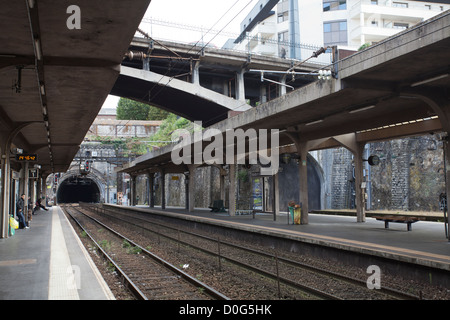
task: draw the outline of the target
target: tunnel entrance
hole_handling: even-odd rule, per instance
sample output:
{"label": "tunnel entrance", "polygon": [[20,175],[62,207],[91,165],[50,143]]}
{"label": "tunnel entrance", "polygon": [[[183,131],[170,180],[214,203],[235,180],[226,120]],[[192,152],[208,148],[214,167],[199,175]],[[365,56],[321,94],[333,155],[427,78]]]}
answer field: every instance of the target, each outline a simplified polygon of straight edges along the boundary
{"label": "tunnel entrance", "polygon": [[64,180],[60,185],[57,192],[57,203],[77,203],[79,202],[96,203],[100,202],[101,194],[98,186],[92,179],[88,178],[82,178],[77,177]]}

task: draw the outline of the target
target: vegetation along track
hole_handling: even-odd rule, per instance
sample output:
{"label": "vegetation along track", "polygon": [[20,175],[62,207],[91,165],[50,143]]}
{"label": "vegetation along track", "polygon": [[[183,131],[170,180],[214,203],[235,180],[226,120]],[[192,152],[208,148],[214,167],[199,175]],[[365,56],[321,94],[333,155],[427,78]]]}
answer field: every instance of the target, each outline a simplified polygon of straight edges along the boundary
{"label": "vegetation along track", "polygon": [[98,248],[122,277],[125,284],[137,299],[152,300],[202,300],[219,299],[227,300],[228,298],[177,268],[99,221],[85,214],[75,206],[64,206],[65,211],[83,230],[96,244]]}
{"label": "vegetation along track", "polygon": [[[206,283],[234,299],[271,299],[275,298],[288,299],[416,299],[419,297],[399,291],[387,288],[380,290],[368,290],[365,281],[360,280],[318,267],[284,257],[279,256],[273,252],[269,253],[253,248],[244,248],[242,244],[234,245],[214,237],[187,230],[181,230],[179,226],[173,226],[151,218],[152,216],[123,210],[106,210],[95,207],[91,207],[109,223],[114,220],[117,226],[123,226],[133,234],[133,239],[141,236],[141,241],[155,248],[160,248],[172,263],[186,266],[187,262],[193,262],[187,271],[197,277],[200,275]],[[183,249],[180,254],[180,245]]]}

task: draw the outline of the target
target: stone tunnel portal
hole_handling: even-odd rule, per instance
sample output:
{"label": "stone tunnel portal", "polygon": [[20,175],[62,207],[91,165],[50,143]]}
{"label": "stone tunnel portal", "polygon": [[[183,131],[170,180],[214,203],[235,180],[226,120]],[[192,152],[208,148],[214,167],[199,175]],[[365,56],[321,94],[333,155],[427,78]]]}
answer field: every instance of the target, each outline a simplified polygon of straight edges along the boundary
{"label": "stone tunnel portal", "polygon": [[73,179],[67,179],[61,182],[57,192],[57,203],[76,203],[81,202],[92,203],[96,203],[100,202],[101,197],[101,193],[99,188],[96,182],[89,178],[77,178]]}

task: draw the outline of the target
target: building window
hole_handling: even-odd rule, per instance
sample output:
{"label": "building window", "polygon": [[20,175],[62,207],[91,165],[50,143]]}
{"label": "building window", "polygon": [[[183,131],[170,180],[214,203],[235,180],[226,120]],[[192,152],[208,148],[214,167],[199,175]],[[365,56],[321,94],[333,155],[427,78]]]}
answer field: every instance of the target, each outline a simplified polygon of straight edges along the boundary
{"label": "building window", "polygon": [[378,0],[371,0],[371,5],[378,5]]}
{"label": "building window", "polygon": [[408,3],[397,2],[393,2],[392,6],[394,7],[407,8],[408,8]]}
{"label": "building window", "polygon": [[331,22],[326,22],[323,24],[324,34],[324,46],[335,45],[348,45],[347,34],[347,21],[333,21]]}
{"label": "building window", "polygon": [[394,22],[393,27],[395,29],[399,29],[403,30],[408,28],[409,26],[409,24],[407,23],[398,23]]}
{"label": "building window", "polygon": [[343,10],[347,9],[346,2],[346,0],[323,0],[323,10],[324,12],[328,11],[339,10]]}
{"label": "building window", "polygon": [[290,44],[289,43],[289,32],[287,31],[282,32],[278,33],[278,45],[279,57],[284,58],[286,58],[287,53],[289,49]]}
{"label": "building window", "polygon": [[282,32],[278,33],[278,42],[282,44],[286,44],[289,40],[289,32],[287,31]]}
{"label": "building window", "polygon": [[288,11],[281,13],[279,13],[277,17],[278,17],[277,22],[280,23],[281,23],[288,20]]}

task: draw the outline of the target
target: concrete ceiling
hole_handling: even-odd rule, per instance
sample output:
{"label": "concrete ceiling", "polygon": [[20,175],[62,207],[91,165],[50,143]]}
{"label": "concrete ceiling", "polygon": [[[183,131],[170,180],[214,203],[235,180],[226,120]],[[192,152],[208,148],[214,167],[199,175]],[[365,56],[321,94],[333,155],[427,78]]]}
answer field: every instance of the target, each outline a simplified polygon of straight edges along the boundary
{"label": "concrete ceiling", "polygon": [[[60,172],[66,171],[97,114],[119,75],[121,61],[151,0],[136,0],[132,1],[112,0],[107,2],[98,0],[79,0],[75,3],[80,9],[80,29],[69,29],[66,23],[74,11],[66,11],[73,1],[36,0],[20,1],[0,0],[0,82],[0,136],[3,141],[16,129],[23,127],[13,139],[13,144],[29,153],[37,153],[43,173]],[[19,77],[18,67],[22,68],[20,93],[13,88]],[[46,120],[43,105],[47,109],[50,138],[50,147],[48,142]]]}

